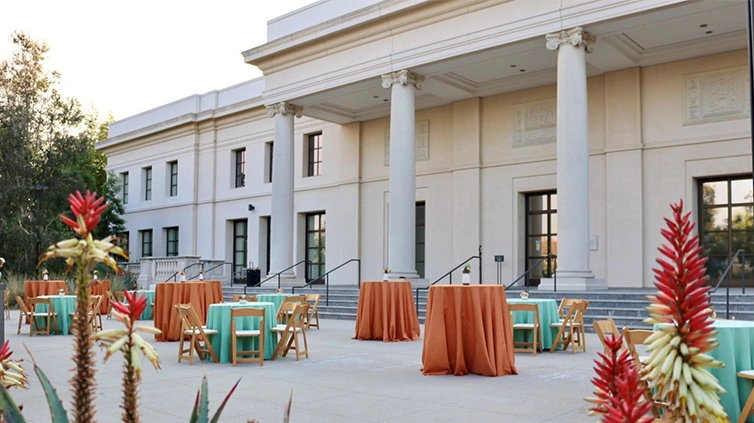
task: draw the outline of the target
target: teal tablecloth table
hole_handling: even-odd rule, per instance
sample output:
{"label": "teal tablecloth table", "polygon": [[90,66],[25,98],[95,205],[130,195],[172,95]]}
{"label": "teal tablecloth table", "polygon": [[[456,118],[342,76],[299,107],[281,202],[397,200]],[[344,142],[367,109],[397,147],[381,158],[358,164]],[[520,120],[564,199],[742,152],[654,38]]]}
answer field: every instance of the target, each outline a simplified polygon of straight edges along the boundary
{"label": "teal tablecloth table", "polygon": [[[547,350],[551,348],[554,339],[557,335],[559,329],[550,327],[551,323],[559,323],[558,310],[558,306],[555,300],[551,299],[537,299],[533,298],[525,299],[509,299],[506,301],[510,304],[537,304],[539,313],[539,317],[541,328],[540,334],[542,342],[543,349]],[[533,323],[534,312],[515,312],[513,315],[513,323]],[[529,331],[518,330],[514,332],[514,340],[517,342],[531,342],[532,335]]]}
{"label": "teal tablecloth table", "polygon": [[155,290],[139,290],[135,291],[129,291],[131,295],[135,294],[138,296],[146,296],[147,301],[147,305],[145,309],[142,313],[139,318],[141,320],[150,320],[152,313],[152,305],[154,302],[155,294]]}
{"label": "teal tablecloth table", "polygon": [[[59,328],[63,335],[68,335],[70,327],[71,319],[70,313],[76,312],[76,296],[72,295],[41,296],[38,298],[50,298],[54,310],[57,315],[57,323]],[[35,312],[47,312],[47,305],[37,304]],[[37,319],[38,324],[45,325],[47,321],[44,319]]]}
{"label": "teal tablecloth table", "polygon": [[[213,348],[221,363],[231,362],[230,351],[231,328],[230,319],[231,308],[241,308],[248,307],[265,309],[265,346],[264,359],[271,359],[277,344],[277,335],[270,330],[276,325],[277,308],[273,302],[249,302],[242,304],[235,302],[210,304],[207,319],[207,328],[217,330],[218,334],[209,336]],[[259,318],[246,317],[237,319],[237,329],[259,329]],[[258,340],[254,338],[239,338],[239,349],[258,349]]]}
{"label": "teal tablecloth table", "polygon": [[261,294],[257,295],[257,301],[264,302],[270,302],[274,303],[276,313],[282,303],[286,297],[292,296],[292,294],[280,294],[274,293],[276,294]]}
{"label": "teal tablecloth table", "polygon": [[[726,367],[709,369],[711,374],[715,376],[727,393],[720,396],[721,403],[731,422],[736,422],[752,390],[752,380],[736,377],[739,371],[754,369],[754,322],[750,321],[720,320],[715,320],[714,325],[718,332],[717,337],[720,345],[708,354],[725,364]],[[746,422],[754,422],[754,417],[750,417]]]}

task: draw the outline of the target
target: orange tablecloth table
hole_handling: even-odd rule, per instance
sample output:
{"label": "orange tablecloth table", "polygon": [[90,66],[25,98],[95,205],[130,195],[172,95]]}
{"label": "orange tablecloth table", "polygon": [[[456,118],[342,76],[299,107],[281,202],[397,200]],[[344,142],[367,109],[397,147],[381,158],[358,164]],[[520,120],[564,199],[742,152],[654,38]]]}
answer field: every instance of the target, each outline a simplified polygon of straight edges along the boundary
{"label": "orange tablecloth table", "polygon": [[510,314],[503,286],[493,285],[445,285],[430,287],[427,301],[424,340],[422,358],[422,372],[426,375],[464,375],[472,373],[488,376],[500,376],[517,373],[513,348],[513,339],[510,321]]}
{"label": "orange tablecloth table", "polygon": [[91,295],[103,295],[104,297],[102,301],[100,309],[100,313],[107,314],[108,310],[109,302],[106,292],[111,290],[111,284],[109,280],[92,280],[89,291]]}
{"label": "orange tablecloth table", "polygon": [[193,281],[178,283],[157,283],[155,291],[154,326],[162,331],[162,335],[155,335],[156,341],[176,341],[180,339],[180,319],[173,306],[177,304],[191,303],[200,319],[205,325],[209,305],[223,302],[222,286],[220,281]]}
{"label": "orange tablecloth table", "polygon": [[30,280],[25,282],[24,286],[25,300],[28,308],[30,308],[29,300],[34,297],[46,295],[57,295],[59,289],[63,289],[67,295],[67,288],[65,282],[60,280],[36,281]]}
{"label": "orange tablecloth table", "polygon": [[383,281],[379,282],[362,282],[360,291],[355,328],[355,339],[364,340],[382,340],[386,342],[405,341],[414,341],[419,339],[420,329],[417,312],[414,302],[411,283],[406,281]]}

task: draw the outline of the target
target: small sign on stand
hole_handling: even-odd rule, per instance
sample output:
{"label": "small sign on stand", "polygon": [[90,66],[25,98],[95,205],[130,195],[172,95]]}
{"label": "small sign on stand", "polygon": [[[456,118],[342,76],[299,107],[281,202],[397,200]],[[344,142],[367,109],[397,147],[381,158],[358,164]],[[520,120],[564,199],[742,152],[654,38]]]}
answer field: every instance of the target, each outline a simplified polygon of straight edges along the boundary
{"label": "small sign on stand", "polygon": [[497,285],[501,285],[502,283],[502,264],[504,261],[504,255],[495,255],[494,258],[495,263],[496,261],[497,267],[497,277],[496,281]]}

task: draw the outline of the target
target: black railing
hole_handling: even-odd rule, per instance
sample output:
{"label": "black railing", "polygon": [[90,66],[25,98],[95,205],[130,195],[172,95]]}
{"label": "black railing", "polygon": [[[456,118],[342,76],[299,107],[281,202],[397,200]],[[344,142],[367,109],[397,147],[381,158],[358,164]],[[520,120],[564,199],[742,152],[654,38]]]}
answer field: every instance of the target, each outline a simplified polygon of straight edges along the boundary
{"label": "black railing", "polygon": [[[357,262],[358,268],[358,282],[360,287],[361,275],[361,270],[360,259],[350,259],[327,272],[314,279],[311,280],[304,285],[297,288],[303,288],[307,287],[311,288],[311,285],[316,283],[316,282],[324,279],[325,283],[326,293],[325,305],[329,305],[329,275],[335,271],[352,262]],[[294,295],[296,287],[291,288]]]}
{"label": "black railing", "polygon": [[176,279],[176,277],[179,273],[184,272],[185,275],[185,271],[195,266],[203,266],[203,263],[199,262],[197,262],[183,268],[182,271],[178,271],[173,274],[166,279],[165,282],[169,282],[172,279],[175,283]]}
{"label": "black railing", "polygon": [[[305,263],[311,267],[311,262],[307,260],[303,260],[296,263],[284,269],[279,272],[268,277],[260,282],[258,286],[261,286],[265,282],[272,279],[277,278],[278,286],[277,284],[277,289],[280,289],[280,284],[281,282],[280,275],[285,272],[298,266],[303,263]],[[246,294],[248,286],[244,286],[244,294]]]}
{"label": "black railing", "polygon": [[[505,287],[506,291],[516,284],[520,280],[525,277],[525,287],[529,288],[528,282],[531,272],[539,266],[545,261],[549,261],[552,259],[557,259],[557,256],[553,254],[548,254],[543,257],[523,273],[510,284]],[[553,286],[554,292],[557,292],[557,272],[553,272]]]}
{"label": "black railing", "polygon": [[[197,274],[188,279],[193,280],[197,278],[201,275],[201,272],[208,273],[215,269],[216,269],[225,265],[230,265],[232,270],[233,263],[229,262],[223,262],[209,269],[204,270],[204,263],[202,263],[202,269],[199,274]],[[233,278],[231,273],[231,287],[233,283]]]}
{"label": "black railing", "polygon": [[710,295],[715,293],[725,278],[726,282],[726,319],[730,319],[730,290],[731,276],[730,272],[738,257],[741,256],[741,280],[742,294],[745,294],[745,271],[746,263],[744,250],[739,249],[732,258],[728,265],[715,286],[709,291]]}
{"label": "black railing", "polygon": [[430,284],[429,286],[425,287],[417,287],[415,290],[415,297],[417,312],[418,314],[419,304],[419,290],[428,290],[430,286],[432,286],[436,284],[447,277],[449,278],[449,284],[452,285],[452,273],[460,268],[464,266],[469,262],[474,259],[479,259],[479,284],[482,284],[482,268],[481,245],[479,248],[480,254],[477,256],[472,256],[467,259]]}

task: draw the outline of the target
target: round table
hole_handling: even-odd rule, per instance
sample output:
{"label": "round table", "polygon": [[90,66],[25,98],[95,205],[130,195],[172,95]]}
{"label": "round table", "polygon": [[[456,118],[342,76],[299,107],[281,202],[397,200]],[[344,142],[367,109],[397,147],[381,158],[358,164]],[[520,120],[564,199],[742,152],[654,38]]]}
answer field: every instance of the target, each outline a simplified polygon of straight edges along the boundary
{"label": "round table", "polygon": [[[558,323],[559,321],[557,302],[553,299],[537,299],[533,298],[525,299],[514,299],[507,299],[508,304],[537,304],[540,324],[541,328],[540,334],[542,342],[542,348],[546,350],[550,349],[554,339],[557,335],[559,328],[549,326],[553,323]],[[513,323],[533,323],[534,312],[515,312],[513,315]],[[531,335],[530,331],[520,331],[514,331],[514,340],[517,342],[531,342]]]}
{"label": "round table", "polygon": [[[210,304],[207,319],[207,328],[217,330],[218,334],[209,336],[213,348],[221,363],[231,362],[230,351],[231,328],[230,321],[230,314],[231,308],[265,308],[265,344],[264,359],[271,359],[277,344],[277,335],[270,330],[276,326],[276,317],[277,309],[273,302],[262,302],[256,301],[243,304],[236,302]],[[254,317],[246,317],[244,318],[237,318],[236,323],[238,329],[259,329],[259,319]],[[258,341],[256,337],[252,338],[243,337],[238,339],[240,350],[258,349]]]}
{"label": "round table", "polygon": [[[737,377],[738,371],[754,369],[754,322],[750,321],[722,320],[714,320],[714,326],[718,332],[716,336],[719,342],[719,346],[708,354],[726,365],[722,368],[709,368],[710,373],[715,376],[727,393],[720,396],[721,403],[730,420],[734,423],[738,419],[741,411],[752,390],[752,380]],[[754,422],[754,416],[749,418],[747,422]]]}
{"label": "round table", "polygon": [[[50,298],[54,310],[57,315],[57,321],[58,327],[63,335],[68,335],[70,327],[71,319],[70,313],[74,313],[76,309],[76,296],[72,295],[49,295],[45,296],[39,296],[38,298]],[[38,304],[35,311],[47,313],[47,305],[42,304]],[[42,319],[38,319],[38,323],[45,324]]]}

